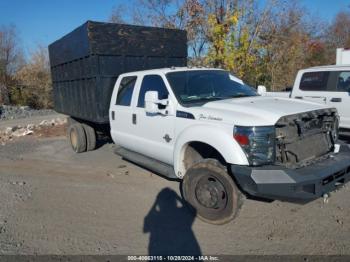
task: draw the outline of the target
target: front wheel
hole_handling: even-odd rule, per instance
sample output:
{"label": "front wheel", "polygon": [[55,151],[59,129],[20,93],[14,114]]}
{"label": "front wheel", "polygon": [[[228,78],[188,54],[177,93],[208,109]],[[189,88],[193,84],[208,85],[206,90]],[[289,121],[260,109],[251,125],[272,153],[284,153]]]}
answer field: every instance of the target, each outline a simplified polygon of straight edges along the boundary
{"label": "front wheel", "polygon": [[242,203],[242,197],[232,178],[228,175],[225,167],[220,164],[217,160],[211,159],[205,159],[195,164],[187,170],[181,185],[183,197],[188,203],[191,209],[196,212],[197,217],[208,223],[215,224],[225,224],[234,219],[237,215]]}

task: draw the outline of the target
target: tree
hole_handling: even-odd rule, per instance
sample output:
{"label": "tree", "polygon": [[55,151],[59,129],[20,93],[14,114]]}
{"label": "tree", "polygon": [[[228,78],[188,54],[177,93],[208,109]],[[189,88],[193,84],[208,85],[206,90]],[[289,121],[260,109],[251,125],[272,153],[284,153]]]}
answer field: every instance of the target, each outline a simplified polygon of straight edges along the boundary
{"label": "tree", "polygon": [[253,84],[257,82],[261,75],[259,62],[261,61],[261,48],[260,36],[270,14],[273,6],[273,2],[268,2],[265,7],[261,10],[257,7],[257,1],[251,0],[246,1],[232,0],[222,0],[218,1],[208,1],[208,8],[210,11],[208,17],[208,23],[209,27],[208,34],[209,48],[207,60],[210,65],[226,69],[234,73],[238,76]]}
{"label": "tree", "polygon": [[137,25],[163,27],[173,29],[183,29],[187,31],[187,35],[190,54],[189,55],[195,59],[195,63],[199,63],[201,58],[205,51],[206,39],[206,26],[207,28],[206,16],[203,3],[199,0],[134,0],[132,9],[128,8],[124,4],[119,5],[113,9],[109,21],[117,23],[123,23],[127,22]]}
{"label": "tree", "polygon": [[127,12],[127,8],[123,5],[121,4],[113,8],[112,12],[109,18],[109,22],[122,24],[126,22],[125,13]]}
{"label": "tree", "polygon": [[177,13],[177,17],[178,16],[181,22],[181,28],[187,31],[188,44],[191,58],[190,62],[195,65],[203,65],[203,56],[207,49],[208,40],[207,33],[208,29],[207,18],[207,13],[205,7],[205,3],[203,3],[198,0],[186,0],[181,7]]}
{"label": "tree", "polygon": [[10,101],[9,89],[12,84],[13,86],[13,76],[16,71],[20,68],[24,60],[22,51],[19,44],[18,35],[15,26],[11,25],[12,26],[1,26],[0,29],[0,104],[3,103],[8,104]]}
{"label": "tree", "polygon": [[16,73],[15,78],[17,81],[21,91],[17,95],[17,102],[28,105],[34,108],[48,108],[52,107],[52,88],[48,55],[48,50],[44,47],[39,45],[32,53],[28,63],[27,63]]}
{"label": "tree", "polygon": [[280,90],[292,85],[298,70],[311,66],[320,65],[328,63],[328,59],[326,55],[326,46],[322,36],[324,23],[311,18],[299,4],[294,1],[284,4],[283,8],[279,7],[270,17],[267,25],[264,29],[261,35],[261,43],[263,56],[261,64],[265,67],[264,79],[262,79],[263,83],[273,90]]}
{"label": "tree", "polygon": [[323,41],[325,46],[324,55],[326,60],[329,65],[335,63],[336,57],[336,48],[350,48],[350,12],[340,11],[326,28],[324,31]]}
{"label": "tree", "polygon": [[338,13],[329,27],[327,34],[329,43],[335,48],[345,47],[350,47],[350,13],[342,11]]}
{"label": "tree", "polygon": [[[115,8],[116,17],[132,17],[131,22],[135,24],[171,28],[186,29],[188,37],[189,64],[220,67],[226,69],[242,78],[251,85],[265,84],[273,90],[278,90],[292,85],[296,74],[299,69],[310,66],[326,64],[332,61],[330,53],[335,54],[334,44],[329,43],[341,43],[346,47],[348,39],[350,44],[349,30],[350,26],[350,14],[339,14],[330,28],[330,32],[325,34],[325,22],[318,18],[312,18],[298,0],[266,0],[263,5],[259,0],[134,0],[132,9],[127,16],[121,16],[126,13]],[[326,39],[325,35],[332,35],[334,31],[338,32],[333,40]]]}

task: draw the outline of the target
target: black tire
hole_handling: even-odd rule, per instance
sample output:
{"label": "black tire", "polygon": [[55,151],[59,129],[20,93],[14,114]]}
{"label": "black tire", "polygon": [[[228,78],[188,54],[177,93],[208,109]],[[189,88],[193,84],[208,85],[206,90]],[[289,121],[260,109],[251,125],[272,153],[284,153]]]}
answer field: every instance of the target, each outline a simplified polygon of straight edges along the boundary
{"label": "black tire", "polygon": [[86,149],[87,151],[91,151],[95,149],[96,147],[96,133],[93,127],[90,126],[86,124],[82,124],[83,127],[86,135]]}
{"label": "black tire", "polygon": [[84,129],[82,125],[78,123],[77,123],[69,126],[68,131],[68,137],[71,144],[73,150],[77,153],[85,152],[87,148],[86,141],[86,137]]}
{"label": "black tire", "polygon": [[198,218],[208,223],[218,225],[225,224],[233,220],[238,214],[242,204],[242,195],[236,186],[232,178],[228,174],[226,168],[214,159],[205,159],[191,166],[186,173],[181,184],[181,190],[184,198],[189,205],[189,206],[196,214]]}

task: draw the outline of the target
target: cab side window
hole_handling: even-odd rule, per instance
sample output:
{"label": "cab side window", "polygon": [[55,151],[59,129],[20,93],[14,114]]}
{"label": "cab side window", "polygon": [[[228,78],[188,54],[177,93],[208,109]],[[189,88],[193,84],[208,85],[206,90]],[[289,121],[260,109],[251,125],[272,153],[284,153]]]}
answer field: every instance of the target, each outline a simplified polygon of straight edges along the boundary
{"label": "cab side window", "polygon": [[126,77],[125,77],[121,80],[120,85],[117,96],[116,105],[126,106],[130,106],[133,92],[137,77],[135,76],[128,76]]}
{"label": "cab side window", "polygon": [[165,99],[167,99],[169,94],[164,82],[160,75],[148,75],[143,78],[140,90],[137,107],[144,107],[145,93],[148,91],[157,91],[158,93],[158,97],[160,100]]}
{"label": "cab side window", "polygon": [[318,72],[308,72],[304,73],[301,79],[300,85],[300,89],[304,91],[316,91],[339,92],[350,92],[350,71],[320,71]]}
{"label": "cab side window", "polygon": [[329,78],[329,73],[331,72],[322,71],[320,72],[308,72],[304,73],[301,79],[300,84],[300,89],[304,91],[327,91],[327,87]]}

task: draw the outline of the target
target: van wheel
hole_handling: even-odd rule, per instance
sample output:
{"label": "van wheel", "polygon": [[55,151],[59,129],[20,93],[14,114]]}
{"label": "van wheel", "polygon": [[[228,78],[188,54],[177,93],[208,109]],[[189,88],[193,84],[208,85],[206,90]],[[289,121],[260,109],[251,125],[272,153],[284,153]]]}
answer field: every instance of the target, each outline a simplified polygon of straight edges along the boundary
{"label": "van wheel", "polygon": [[208,223],[215,224],[225,224],[232,220],[237,216],[242,203],[242,198],[241,193],[236,186],[232,178],[227,173],[226,168],[214,159],[204,159],[190,167],[184,177],[181,186],[183,197],[189,205],[190,209],[195,212],[198,218]]}
{"label": "van wheel", "polygon": [[86,143],[87,151],[91,151],[95,149],[96,147],[96,134],[94,128],[86,124],[82,124],[83,127],[85,132],[86,138]]}
{"label": "van wheel", "polygon": [[82,125],[78,123],[72,125],[70,125],[68,129],[68,137],[70,141],[71,145],[73,149],[76,153],[80,153],[86,151],[87,147],[86,142],[86,137],[85,132]]}

